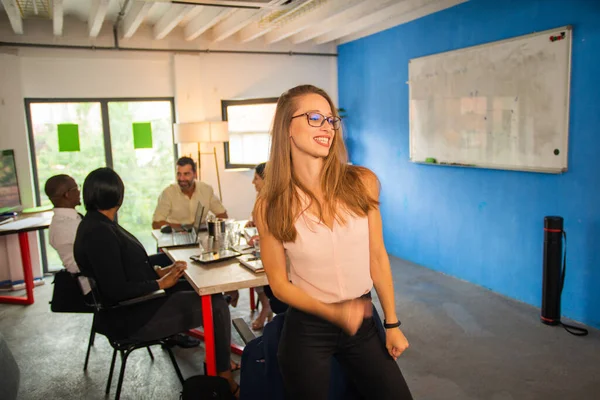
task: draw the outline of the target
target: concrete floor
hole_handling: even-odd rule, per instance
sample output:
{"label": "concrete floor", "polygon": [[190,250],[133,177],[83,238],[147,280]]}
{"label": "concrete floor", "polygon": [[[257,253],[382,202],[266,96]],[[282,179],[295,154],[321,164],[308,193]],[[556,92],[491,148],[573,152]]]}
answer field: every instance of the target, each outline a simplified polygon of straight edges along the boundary
{"label": "concrete floor", "polygon": [[[559,327],[548,327],[539,322],[539,309],[501,296],[479,287],[392,257],[392,265],[395,281],[397,309],[411,346],[398,361],[415,398],[421,400],[543,400],[600,399],[600,331],[591,329],[589,337],[574,337]],[[0,331],[7,341],[21,369],[20,399],[102,399],[110,362],[111,348],[102,336],[98,336],[90,358],[90,364],[86,373],[82,371],[91,320],[89,315],[57,314],[50,312],[48,304],[52,290],[51,279],[47,279],[47,284],[35,289],[36,303],[30,307],[0,304]],[[151,362],[146,351],[138,350],[129,358],[122,395],[122,399],[179,399],[180,385],[166,354],[159,348],[154,348],[155,361]],[[184,377],[199,373],[204,351],[201,347],[196,349],[175,349]],[[248,291],[244,290],[237,309],[232,309],[232,316],[251,320],[248,304]],[[115,378],[110,398],[114,396]],[[235,333],[235,341],[241,343]]]}

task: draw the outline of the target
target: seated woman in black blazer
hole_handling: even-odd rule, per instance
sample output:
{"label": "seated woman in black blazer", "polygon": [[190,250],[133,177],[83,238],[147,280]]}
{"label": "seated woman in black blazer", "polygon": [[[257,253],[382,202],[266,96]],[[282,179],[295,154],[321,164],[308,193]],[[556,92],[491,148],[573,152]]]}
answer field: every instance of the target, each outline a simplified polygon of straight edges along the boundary
{"label": "seated woman in black blazer", "polygon": [[[109,168],[100,168],[88,174],[83,185],[83,200],[87,213],[78,228],[74,246],[74,257],[83,274],[94,278],[104,305],[114,305],[121,301],[138,297],[165,288],[167,296],[126,307],[108,309],[99,315],[99,328],[108,330],[113,337],[152,340],[170,336],[202,325],[202,309],[198,296],[187,282],[178,282],[187,267],[185,262],[179,261],[168,267],[152,269],[146,250],[137,239],[114,221],[117,211],[123,202],[124,186],[118,174]],[[214,294],[212,300],[215,337],[217,371],[220,376],[227,378],[234,393],[239,392],[239,387],[233,380],[230,363],[231,320],[228,306],[222,294]]]}

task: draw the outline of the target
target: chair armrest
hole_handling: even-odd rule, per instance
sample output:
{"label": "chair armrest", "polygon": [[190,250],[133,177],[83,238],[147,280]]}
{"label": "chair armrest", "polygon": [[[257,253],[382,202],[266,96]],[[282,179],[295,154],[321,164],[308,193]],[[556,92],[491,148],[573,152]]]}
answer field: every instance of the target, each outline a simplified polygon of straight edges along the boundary
{"label": "chair armrest", "polygon": [[140,303],[154,299],[166,296],[166,294],[165,290],[161,289],[160,289],[148,294],[130,299],[122,301],[117,304],[120,306],[126,306]]}

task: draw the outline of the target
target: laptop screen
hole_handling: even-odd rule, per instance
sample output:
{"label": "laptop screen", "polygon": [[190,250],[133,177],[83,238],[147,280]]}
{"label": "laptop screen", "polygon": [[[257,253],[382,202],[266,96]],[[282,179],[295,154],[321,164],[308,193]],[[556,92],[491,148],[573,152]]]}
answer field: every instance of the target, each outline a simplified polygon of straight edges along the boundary
{"label": "laptop screen", "polygon": [[202,224],[204,213],[205,208],[200,201],[198,204],[196,211],[193,227],[195,232],[198,233],[202,228]]}

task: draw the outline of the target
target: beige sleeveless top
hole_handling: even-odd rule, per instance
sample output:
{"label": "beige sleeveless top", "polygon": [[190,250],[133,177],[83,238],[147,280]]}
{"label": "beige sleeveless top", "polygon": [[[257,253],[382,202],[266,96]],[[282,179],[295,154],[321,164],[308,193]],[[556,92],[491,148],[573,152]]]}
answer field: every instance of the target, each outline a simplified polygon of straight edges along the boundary
{"label": "beige sleeveless top", "polygon": [[369,231],[367,217],[358,217],[349,214],[345,215],[346,224],[341,225],[335,220],[332,231],[315,216],[305,210],[297,219],[295,223],[297,234],[295,242],[287,242],[283,243],[289,262],[289,276],[293,284],[302,289],[314,298],[326,303],[332,303],[357,298],[370,291],[374,285],[370,273]]}

